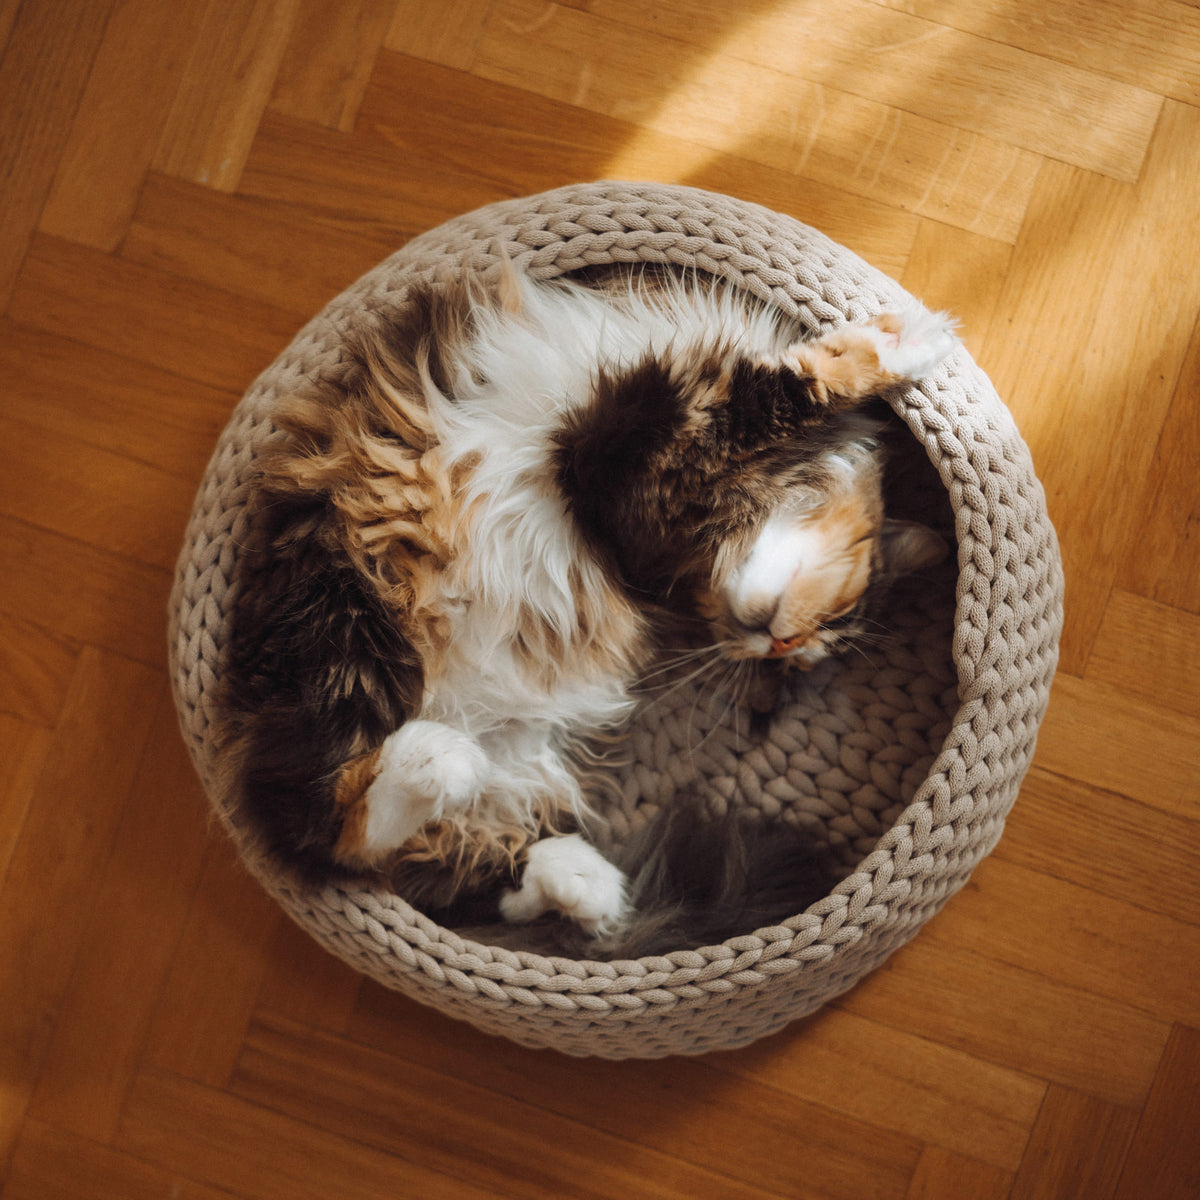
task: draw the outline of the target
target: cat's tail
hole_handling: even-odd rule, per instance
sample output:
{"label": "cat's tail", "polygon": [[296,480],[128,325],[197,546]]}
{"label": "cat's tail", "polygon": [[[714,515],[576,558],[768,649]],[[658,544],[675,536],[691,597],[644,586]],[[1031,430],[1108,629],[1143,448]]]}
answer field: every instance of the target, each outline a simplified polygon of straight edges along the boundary
{"label": "cat's tail", "polygon": [[632,917],[602,948],[606,958],[634,958],[717,944],[731,937],[782,924],[828,894],[846,872],[825,843],[817,843],[809,832],[782,822],[730,813],[715,819],[702,814],[698,803],[676,801],[612,856],[629,877]]}

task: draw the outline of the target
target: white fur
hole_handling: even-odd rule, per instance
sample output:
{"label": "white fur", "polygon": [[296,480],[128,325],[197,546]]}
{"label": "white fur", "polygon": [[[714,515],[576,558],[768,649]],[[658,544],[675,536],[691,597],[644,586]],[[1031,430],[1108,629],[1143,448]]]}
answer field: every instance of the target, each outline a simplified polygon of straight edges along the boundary
{"label": "white fur", "polygon": [[746,559],[735,572],[729,584],[728,599],[732,613],[747,626],[769,626],[772,617],[788,584],[797,573],[824,553],[824,545],[817,530],[794,518],[780,515],[770,518],[756,538]]}
{"label": "white fur", "polygon": [[530,847],[520,888],[506,892],[500,902],[501,914],[510,922],[529,922],[551,910],[576,920],[585,931],[601,937],[615,932],[628,913],[624,874],[577,834],[543,839]]}
{"label": "white fur", "polygon": [[470,516],[471,553],[453,561],[441,580],[450,627],[444,670],[428,683],[420,716],[466,731],[484,748],[491,763],[486,802],[501,816],[531,825],[534,802],[549,795],[584,816],[585,804],[577,782],[564,763],[564,752],[578,732],[620,727],[631,712],[630,677],[599,670],[582,654],[565,663],[554,687],[531,675],[514,649],[518,629],[532,612],[557,632],[569,658],[581,640],[572,574],[594,595],[607,585],[603,567],[588,553],[552,479],[553,436],[567,413],[587,402],[599,367],[638,362],[648,351],[710,344],[721,334],[750,354],[778,354],[796,335],[795,327],[784,327],[778,314],[727,289],[673,289],[665,295],[640,293],[636,284],[618,301],[569,281],[538,285],[520,279],[520,311],[514,314],[483,306],[476,315],[477,334],[452,367],[453,403],[426,380],[426,405],[449,462],[471,462],[461,506]]}
{"label": "white fur", "polygon": [[380,750],[379,773],[366,792],[367,817],[362,849],[368,858],[383,856],[402,845],[426,823],[473,804],[486,785],[490,769],[487,756],[476,740],[453,728],[426,720],[408,722],[387,738]]}

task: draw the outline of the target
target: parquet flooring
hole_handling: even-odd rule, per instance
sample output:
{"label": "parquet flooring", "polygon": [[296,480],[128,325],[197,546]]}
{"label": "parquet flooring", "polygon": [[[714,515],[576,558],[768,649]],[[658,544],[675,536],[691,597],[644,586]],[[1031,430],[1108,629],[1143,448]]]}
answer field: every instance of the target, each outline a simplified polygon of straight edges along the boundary
{"label": "parquet flooring", "polygon": [[[1200,5],[1179,0],[442,0],[0,0],[0,1176],[4,1200],[272,1197],[797,1197],[803,1200],[1188,1200],[1200,1195],[1200,498]],[[1062,663],[1035,763],[999,848],[941,915],[882,969],[825,1011],[741,1052],[657,1063],[580,1062],[488,1038],[359,978],[288,925],[214,833],[178,735],[166,683],[164,609],[176,547],[212,442],[240,393],[322,303],[415,233],[479,204],[586,178],[650,178],[731,192],[813,223],[963,322],[965,340],[1007,400],[1033,452],[1062,541],[1069,591]]]}

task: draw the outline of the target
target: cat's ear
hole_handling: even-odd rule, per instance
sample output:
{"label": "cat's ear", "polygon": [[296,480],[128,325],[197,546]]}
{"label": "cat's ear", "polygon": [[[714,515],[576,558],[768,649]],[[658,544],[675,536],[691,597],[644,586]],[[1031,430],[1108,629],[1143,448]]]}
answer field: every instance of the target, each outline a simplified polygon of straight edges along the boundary
{"label": "cat's ear", "polygon": [[917,522],[891,519],[885,519],[880,530],[880,541],[887,575],[896,578],[942,562],[949,552],[949,547],[944,538],[930,528]]}

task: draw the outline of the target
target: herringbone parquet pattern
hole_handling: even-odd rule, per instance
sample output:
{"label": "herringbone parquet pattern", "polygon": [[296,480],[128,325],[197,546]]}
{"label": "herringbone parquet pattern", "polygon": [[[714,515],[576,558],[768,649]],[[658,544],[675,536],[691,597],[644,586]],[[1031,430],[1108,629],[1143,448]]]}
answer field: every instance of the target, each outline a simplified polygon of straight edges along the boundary
{"label": "herringbone parquet pattern", "polygon": [[[1179,0],[443,0],[0,0],[0,1169],[4,1200],[164,1197],[775,1197],[919,1200],[1184,1200],[1200,1194],[1200,551],[1200,220],[1200,6]],[[750,1049],[691,1062],[583,1063],[495,1042],[361,980],[287,926],[209,827],[166,693],[164,609],[175,552],[211,443],[243,389],[325,300],[418,231],[491,200],[600,177],[650,178],[732,192],[815,224],[962,321],[966,341],[1008,401],[1033,451],[1062,540],[1069,590],[1063,661],[1035,764],[999,849],[917,940],[832,1008]]]}

